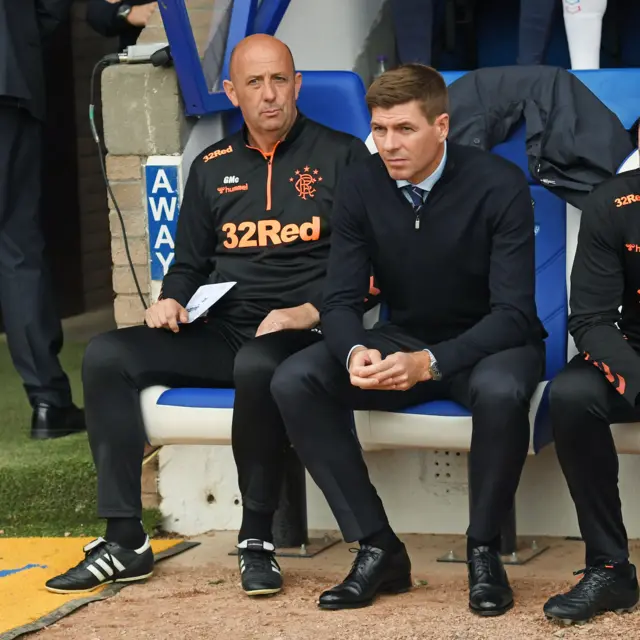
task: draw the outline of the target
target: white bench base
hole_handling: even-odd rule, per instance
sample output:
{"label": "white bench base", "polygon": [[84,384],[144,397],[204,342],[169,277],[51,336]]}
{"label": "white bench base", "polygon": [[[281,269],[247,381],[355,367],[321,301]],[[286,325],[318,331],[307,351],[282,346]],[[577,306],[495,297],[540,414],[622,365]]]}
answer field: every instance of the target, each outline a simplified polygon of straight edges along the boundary
{"label": "white bench base", "polygon": [[[456,451],[469,451],[472,429],[470,417],[436,416],[374,411],[355,411],[354,416],[357,433],[364,451],[371,451],[389,449],[444,449]],[[158,400],[167,387],[155,386],[143,391],[141,395],[142,414],[149,441],[154,445],[187,444],[214,445],[231,445],[231,427],[232,409],[221,409],[180,407],[156,404]],[[543,391],[547,383],[543,382],[538,387],[532,399],[530,415],[531,430],[529,453],[534,455],[533,438],[533,428]]]}

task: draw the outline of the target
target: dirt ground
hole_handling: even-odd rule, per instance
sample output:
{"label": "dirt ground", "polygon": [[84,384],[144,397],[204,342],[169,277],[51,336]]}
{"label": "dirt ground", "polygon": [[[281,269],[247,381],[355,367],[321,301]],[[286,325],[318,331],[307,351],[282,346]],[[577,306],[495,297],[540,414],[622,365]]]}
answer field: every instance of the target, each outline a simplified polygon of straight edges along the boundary
{"label": "dirt ground", "polygon": [[314,559],[280,558],[286,583],[282,594],[266,599],[250,599],[241,592],[233,558],[227,555],[233,544],[233,535],[225,534],[205,537],[200,547],[158,565],[154,578],[146,584],[128,587],[109,600],[92,604],[32,637],[36,640],[111,640],[115,638],[197,640],[201,639],[266,640],[414,640],[537,640],[558,638],[603,640],[640,638],[640,613],[602,616],[588,625],[565,628],[548,623],[542,613],[542,606],[550,595],[566,589],[575,579],[570,572],[582,568],[582,546],[580,542],[553,539],[549,550],[527,565],[507,567],[516,597],[515,609],[500,618],[479,618],[468,611],[465,565],[438,563],[435,559],[454,546],[460,546],[461,538],[441,536],[403,536],[412,558],[416,587],[409,594],[380,597],[372,607],[354,611],[327,612],[318,609],[316,603],[319,593],[343,578],[352,558],[345,544],[337,545]]}

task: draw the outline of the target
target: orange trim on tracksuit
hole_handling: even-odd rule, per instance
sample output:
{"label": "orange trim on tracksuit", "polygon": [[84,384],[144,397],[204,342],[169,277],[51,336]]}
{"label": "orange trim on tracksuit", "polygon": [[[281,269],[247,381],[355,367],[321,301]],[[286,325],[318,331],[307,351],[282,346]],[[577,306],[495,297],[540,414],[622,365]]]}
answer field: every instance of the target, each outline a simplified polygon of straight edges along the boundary
{"label": "orange trim on tracksuit", "polygon": [[604,374],[607,381],[611,383],[619,394],[623,395],[626,389],[626,382],[624,377],[619,374],[612,373],[609,366],[605,363],[594,360],[586,351],[584,354],[584,359],[592,364]]}
{"label": "orange trim on tracksuit", "polygon": [[270,153],[265,153],[262,149],[246,144],[247,148],[260,152],[264,159],[268,161],[268,169],[266,189],[266,210],[270,211],[272,207],[271,187],[272,183],[272,169],[274,153],[281,141],[277,141]]}

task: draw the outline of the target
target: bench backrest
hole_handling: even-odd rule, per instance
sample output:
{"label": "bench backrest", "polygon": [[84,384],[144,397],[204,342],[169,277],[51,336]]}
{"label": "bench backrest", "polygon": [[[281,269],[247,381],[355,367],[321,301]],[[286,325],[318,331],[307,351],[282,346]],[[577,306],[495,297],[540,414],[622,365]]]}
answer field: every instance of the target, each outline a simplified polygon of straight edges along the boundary
{"label": "bench backrest", "polygon": [[347,71],[307,71],[302,73],[302,85],[298,99],[298,105],[300,109],[306,116],[331,128],[349,133],[365,140],[370,131],[370,116],[364,99],[365,93],[365,88],[360,76],[353,72]]}
{"label": "bench backrest", "polygon": [[[334,129],[346,132],[365,140],[370,132],[370,119],[365,100],[365,87],[359,75],[350,71],[302,71],[302,84],[297,103],[299,109],[307,117]],[[226,132],[230,133],[240,128],[243,121],[239,108],[228,113],[226,119]]]}
{"label": "bench backrest", "polygon": [[[564,202],[540,185],[534,183],[527,168],[527,160],[525,142],[525,128],[522,124],[508,140],[492,148],[493,152],[513,162],[521,168],[529,181],[535,216],[536,250],[536,300],[538,314],[549,335],[546,341],[546,350],[547,356],[545,378],[552,379],[566,363],[567,343],[567,309],[566,272],[566,206]],[[459,78],[464,72],[445,72],[443,75],[448,85]]]}

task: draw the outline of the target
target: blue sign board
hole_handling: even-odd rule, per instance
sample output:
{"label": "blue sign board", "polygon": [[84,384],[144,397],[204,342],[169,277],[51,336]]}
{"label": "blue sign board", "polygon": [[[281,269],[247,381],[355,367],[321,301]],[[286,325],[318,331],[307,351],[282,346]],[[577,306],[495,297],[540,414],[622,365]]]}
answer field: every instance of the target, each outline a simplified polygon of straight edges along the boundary
{"label": "blue sign board", "polygon": [[145,167],[146,199],[149,239],[150,263],[151,281],[161,281],[175,257],[175,237],[180,204],[181,181],[180,176],[179,158],[171,156],[169,157],[150,157]]}

